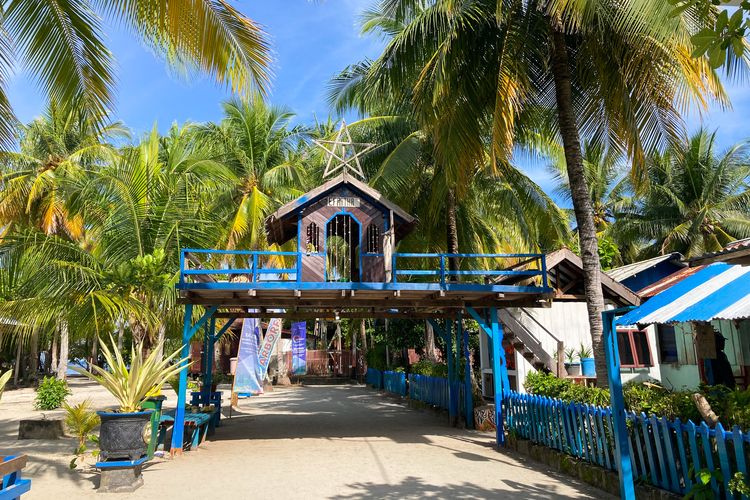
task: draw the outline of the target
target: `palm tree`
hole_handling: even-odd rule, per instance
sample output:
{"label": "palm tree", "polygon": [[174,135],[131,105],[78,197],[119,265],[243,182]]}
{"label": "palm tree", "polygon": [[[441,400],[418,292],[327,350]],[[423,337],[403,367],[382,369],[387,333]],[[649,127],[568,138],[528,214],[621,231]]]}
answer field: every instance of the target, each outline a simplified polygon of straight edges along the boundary
{"label": "palm tree", "polygon": [[291,127],[290,122],[294,115],[286,108],[266,105],[261,98],[256,97],[248,100],[233,99],[223,103],[224,117],[220,124],[208,124],[202,128],[200,134],[204,142],[215,151],[215,157],[231,174],[226,186],[219,193],[212,206],[218,218],[226,221],[226,229],[218,244],[228,249],[239,248],[268,249],[264,223],[266,217],[283,203],[293,200],[304,192],[307,180],[303,152],[308,132],[303,127]]}
{"label": "palm tree", "polygon": [[246,93],[255,89],[263,90],[267,87],[269,56],[265,35],[259,26],[222,0],[100,0],[61,1],[53,0],[9,0],[3,3],[2,32],[0,43],[0,143],[10,145],[14,135],[13,110],[7,94],[5,78],[12,73],[14,64],[19,60],[34,75],[51,100],[59,103],[69,109],[80,106],[87,120],[101,124],[113,104],[115,80],[112,55],[105,44],[101,15],[112,22],[126,25],[157,53],[163,54],[170,65],[185,70],[196,70],[208,73],[235,92]]}
{"label": "palm tree", "polygon": [[2,190],[0,194],[0,224],[6,233],[15,230],[19,225],[31,225],[48,234],[62,235],[75,240],[81,240],[84,236],[85,225],[81,216],[71,216],[68,205],[67,192],[75,182],[85,176],[87,170],[94,168],[113,158],[118,153],[109,141],[127,137],[127,132],[120,123],[109,123],[96,130],[78,109],[67,110],[54,103],[50,103],[45,114],[24,127],[20,126],[20,151],[5,151],[0,154],[2,173]]}
{"label": "palm tree", "polygon": [[539,136],[562,142],[583,261],[585,290],[599,385],[606,385],[606,369],[601,339],[603,302],[596,230],[580,145],[580,136],[596,138],[625,151],[636,160],[635,176],[641,176],[643,153],[682,136],[681,111],[694,102],[706,106],[705,94],[726,101],[721,85],[705,59],[689,59],[691,30],[700,28],[705,20],[692,8],[673,18],[666,2],[553,1],[545,0],[467,2],[408,0],[382,0],[375,10],[393,35],[380,57],[372,64],[365,79],[371,95],[395,96],[395,102],[412,102],[418,122],[432,133],[438,162],[454,172],[463,172],[483,162],[487,144],[491,144],[491,166],[503,170],[517,144],[539,144]]}
{"label": "palm tree", "polygon": [[716,143],[716,134],[702,129],[680,144],[672,145],[662,153],[654,153],[647,158],[646,165],[649,181],[645,190],[634,198],[628,206],[624,207],[615,224],[615,231],[644,244],[642,258],[677,251],[688,257],[721,250],[726,244],[737,239],[750,237],[750,193],[748,183],[750,172],[750,143],[742,142],[720,152]]}

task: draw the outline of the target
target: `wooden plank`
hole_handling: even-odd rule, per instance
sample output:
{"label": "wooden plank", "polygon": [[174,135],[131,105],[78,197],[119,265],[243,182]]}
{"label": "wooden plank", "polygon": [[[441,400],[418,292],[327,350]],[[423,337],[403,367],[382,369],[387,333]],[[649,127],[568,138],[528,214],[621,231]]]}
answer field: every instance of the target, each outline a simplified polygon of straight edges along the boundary
{"label": "wooden plank", "polygon": [[651,483],[658,486],[659,484],[657,467],[655,461],[655,451],[653,448],[653,436],[649,429],[648,418],[642,411],[638,419],[640,421],[644,448],[645,448],[648,462],[648,475],[651,479]]}
{"label": "wooden plank", "polygon": [[666,467],[666,458],[663,449],[663,442],[661,430],[658,419],[653,415],[649,418],[649,422],[652,432],[653,446],[656,452],[656,458],[659,468],[659,483],[662,488],[668,490],[670,485]]}
{"label": "wooden plank", "polygon": [[680,483],[677,475],[676,462],[674,452],[674,447],[672,439],[672,429],[665,417],[662,417],[660,421],[662,438],[665,452],[664,456],[669,474],[670,482],[670,491],[677,492],[681,492]]}
{"label": "wooden plank", "polygon": [[732,437],[736,463],[738,472],[741,472],[747,478],[748,473],[744,450],[744,445],[743,434],[739,427],[735,425],[732,431]]}
{"label": "wooden plank", "polygon": [[683,425],[678,417],[673,423],[676,435],[676,440],[678,448],[680,470],[679,472],[683,482],[680,493],[686,494],[692,488],[692,482],[689,477],[689,462],[686,453],[686,449],[684,441],[684,432]]}
{"label": "wooden plank", "polygon": [[715,433],[716,444],[717,452],[722,473],[725,496],[726,500],[734,500],[734,495],[729,490],[729,482],[732,477],[732,470],[729,463],[729,458],[726,445],[724,433],[724,429],[721,423],[717,423],[714,429]]}
{"label": "wooden plank", "polygon": [[20,455],[6,461],[7,456],[0,457],[4,460],[0,463],[0,477],[19,471],[26,467],[28,459],[26,455]]}
{"label": "wooden plank", "polygon": [[[705,422],[701,422],[699,428],[699,432],[706,462],[706,467],[710,470],[714,470],[713,447],[711,444],[709,428]],[[713,476],[711,480],[712,489],[717,497],[719,493],[718,484]]]}

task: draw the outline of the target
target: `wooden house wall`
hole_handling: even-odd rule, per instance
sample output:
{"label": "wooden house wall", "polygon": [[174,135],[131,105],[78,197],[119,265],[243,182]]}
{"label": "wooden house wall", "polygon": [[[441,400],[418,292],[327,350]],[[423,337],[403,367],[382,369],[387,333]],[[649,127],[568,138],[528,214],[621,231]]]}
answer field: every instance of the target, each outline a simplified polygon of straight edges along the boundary
{"label": "wooden house wall", "polygon": [[[382,253],[382,238],[385,232],[385,220],[383,212],[363,197],[343,186],[303,210],[301,220],[302,226],[298,232],[302,240],[299,244],[299,249],[305,253],[307,249],[307,227],[313,222],[317,225],[320,245],[318,254],[302,255],[302,280],[307,281],[325,281],[325,253],[326,223],[337,214],[351,214],[359,223],[359,250],[362,255],[362,261],[363,269],[359,272],[361,281],[378,282],[384,281],[385,273],[383,257],[378,255],[369,255],[363,252],[366,247],[366,238],[368,225],[374,224],[380,228],[380,249]],[[357,197],[362,201],[360,207],[354,208],[344,208],[328,206],[328,196]],[[360,262],[352,262],[353,274],[357,271]]]}

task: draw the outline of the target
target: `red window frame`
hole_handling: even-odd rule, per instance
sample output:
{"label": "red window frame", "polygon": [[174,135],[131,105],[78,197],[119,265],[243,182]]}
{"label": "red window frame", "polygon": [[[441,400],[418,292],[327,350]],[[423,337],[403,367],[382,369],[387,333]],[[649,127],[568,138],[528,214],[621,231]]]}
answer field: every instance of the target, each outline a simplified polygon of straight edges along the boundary
{"label": "red window frame", "polygon": [[[627,347],[630,351],[632,356],[633,362],[632,364],[626,364],[622,363],[622,356],[620,356],[621,364],[621,368],[649,368],[654,366],[653,351],[647,332],[644,330],[629,328],[630,329],[617,329],[618,341],[618,348],[622,349],[624,346],[620,346],[621,334],[625,334],[628,340],[628,345]],[[639,359],[639,354],[636,348],[635,334],[643,335],[649,356],[649,364],[644,363],[643,360]]]}

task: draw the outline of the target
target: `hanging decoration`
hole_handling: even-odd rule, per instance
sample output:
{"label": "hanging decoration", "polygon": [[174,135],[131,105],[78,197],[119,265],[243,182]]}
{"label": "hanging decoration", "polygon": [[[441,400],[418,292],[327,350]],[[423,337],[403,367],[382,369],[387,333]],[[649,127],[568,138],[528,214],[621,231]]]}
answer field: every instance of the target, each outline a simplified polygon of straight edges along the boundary
{"label": "hanging decoration", "polygon": [[292,373],[295,375],[304,375],[306,372],[306,322],[296,322],[292,323],[291,328],[292,346],[291,344],[292,356]]}
{"label": "hanging decoration", "polygon": [[263,393],[263,378],[259,376],[259,360],[258,353],[260,330],[260,324],[258,318],[244,318],[239,345],[237,361],[232,392],[244,396],[254,395]]}
{"label": "hanging decoration", "polygon": [[333,177],[340,169],[345,173],[348,171],[357,175],[364,181],[365,177],[360,161],[361,156],[376,147],[376,144],[366,143],[356,143],[353,141],[345,120],[342,120],[341,126],[334,140],[314,140],[314,143],[322,148],[326,151],[328,158],[323,178]]}

